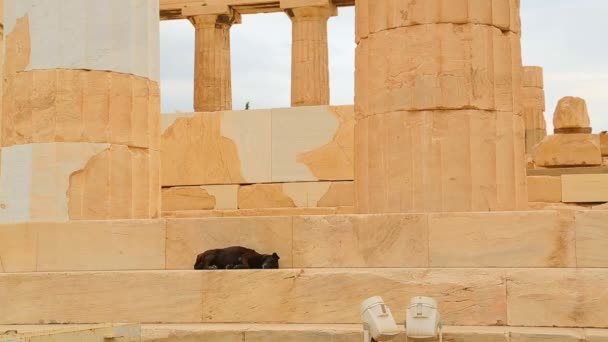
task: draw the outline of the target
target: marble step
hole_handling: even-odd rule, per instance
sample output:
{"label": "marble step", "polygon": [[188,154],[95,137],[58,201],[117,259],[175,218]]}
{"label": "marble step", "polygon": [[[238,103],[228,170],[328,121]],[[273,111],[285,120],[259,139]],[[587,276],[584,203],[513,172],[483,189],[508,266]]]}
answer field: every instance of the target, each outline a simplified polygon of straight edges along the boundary
{"label": "marble step", "polygon": [[505,268],[374,269],[344,269],[241,270],[221,271],[148,271],[39,273],[0,273],[0,324],[85,323],[131,322],[138,323],[276,323],[355,324],[359,322],[358,308],[361,302],[370,296],[379,295],[390,305],[397,320],[402,322],[404,309],[413,295],[434,296],[439,302],[444,322],[449,325],[590,327],[608,328],[608,268],[582,269],[554,268],[517,269]]}

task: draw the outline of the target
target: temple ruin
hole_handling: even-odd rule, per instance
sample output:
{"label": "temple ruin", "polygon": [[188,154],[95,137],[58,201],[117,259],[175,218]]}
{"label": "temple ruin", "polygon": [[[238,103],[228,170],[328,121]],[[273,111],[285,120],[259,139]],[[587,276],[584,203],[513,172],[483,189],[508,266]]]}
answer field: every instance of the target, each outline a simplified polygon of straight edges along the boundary
{"label": "temple ruin", "polygon": [[[52,337],[86,341],[361,341],[360,302],[373,295],[383,296],[402,328],[405,309],[412,295],[437,298],[447,341],[608,341],[608,134],[594,134],[585,99],[565,96],[554,109],[554,132],[547,132],[543,67],[522,65],[520,0],[330,0],[9,0],[0,0],[3,36],[0,174],[0,341],[55,341]],[[283,11],[292,21],[291,107],[235,111],[232,107],[230,31],[246,15]],[[192,113],[162,113],[160,109],[159,20],[190,20],[195,32],[194,109]],[[356,6],[355,104],[330,105],[327,23],[344,6]],[[240,245],[280,255],[280,270],[192,271],[195,256],[205,250]]]}

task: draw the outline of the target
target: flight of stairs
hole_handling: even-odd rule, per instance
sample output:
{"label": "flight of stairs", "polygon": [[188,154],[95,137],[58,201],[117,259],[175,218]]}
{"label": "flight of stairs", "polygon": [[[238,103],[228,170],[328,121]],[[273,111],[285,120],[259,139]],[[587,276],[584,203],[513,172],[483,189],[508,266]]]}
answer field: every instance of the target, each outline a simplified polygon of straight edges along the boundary
{"label": "flight of stairs", "polygon": [[[0,226],[0,330],[16,325],[21,329],[52,329],[57,324],[82,324],[124,322],[141,323],[145,341],[360,341],[359,303],[370,296],[381,295],[390,307],[398,323],[402,325],[405,307],[413,295],[434,296],[439,302],[448,341],[608,341],[608,238],[608,210],[566,210],[551,210],[518,212],[252,217],[38,223]],[[277,252],[281,257],[281,270],[191,271],[196,254],[208,249],[243,244],[264,253]]]}

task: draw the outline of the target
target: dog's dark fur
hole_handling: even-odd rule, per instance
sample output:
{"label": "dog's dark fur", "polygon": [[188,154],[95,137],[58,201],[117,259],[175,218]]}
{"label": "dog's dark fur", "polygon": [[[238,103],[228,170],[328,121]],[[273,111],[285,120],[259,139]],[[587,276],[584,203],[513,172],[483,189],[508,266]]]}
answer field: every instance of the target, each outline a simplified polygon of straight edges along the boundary
{"label": "dog's dark fur", "polygon": [[195,270],[214,269],[275,269],[279,268],[279,257],[276,252],[270,255],[257,253],[255,250],[239,246],[234,246],[222,249],[212,249],[198,255],[194,267]]}

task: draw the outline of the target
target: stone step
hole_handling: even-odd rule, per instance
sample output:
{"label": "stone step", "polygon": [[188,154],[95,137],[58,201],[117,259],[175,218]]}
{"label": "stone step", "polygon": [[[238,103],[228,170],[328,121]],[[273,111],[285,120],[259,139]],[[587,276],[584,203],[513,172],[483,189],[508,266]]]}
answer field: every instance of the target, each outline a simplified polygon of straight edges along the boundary
{"label": "stone step", "polygon": [[381,295],[394,313],[396,320],[402,321],[404,309],[413,295],[424,295],[437,298],[445,325],[593,327],[608,328],[608,269],[554,269],[457,268],[453,269],[321,269],[198,271],[149,271],[46,273],[0,273],[0,324],[85,323],[127,322],[142,323],[308,323],[359,324],[359,304],[372,295]]}
{"label": "stone step", "polygon": [[106,221],[86,221],[0,225],[0,272],[26,272],[67,271],[192,269],[197,254],[209,249],[238,245],[248,246],[262,253],[278,252],[281,268],[353,268],[412,267],[435,268],[464,267],[546,267],[564,268],[587,267],[608,267],[608,210],[543,210],[537,211],[474,213],[299,216]]}
{"label": "stone step", "polygon": [[[362,338],[361,324],[143,324],[141,328],[142,341],[149,342],[192,342],[201,341],[256,342],[260,341],[271,342],[278,341],[353,342],[360,342]],[[603,342],[608,341],[608,329],[568,328],[508,327],[468,326],[445,326],[443,330],[443,337],[445,342],[524,342],[531,341],[554,342]],[[26,326],[19,325],[15,326],[0,326],[0,332],[8,330],[17,330],[24,333],[45,331],[52,332],[58,329],[88,329],[95,326],[87,325],[42,325]],[[397,342],[405,342],[405,334],[402,329],[402,334],[393,341]],[[437,340],[430,339],[425,341],[429,342]]]}

